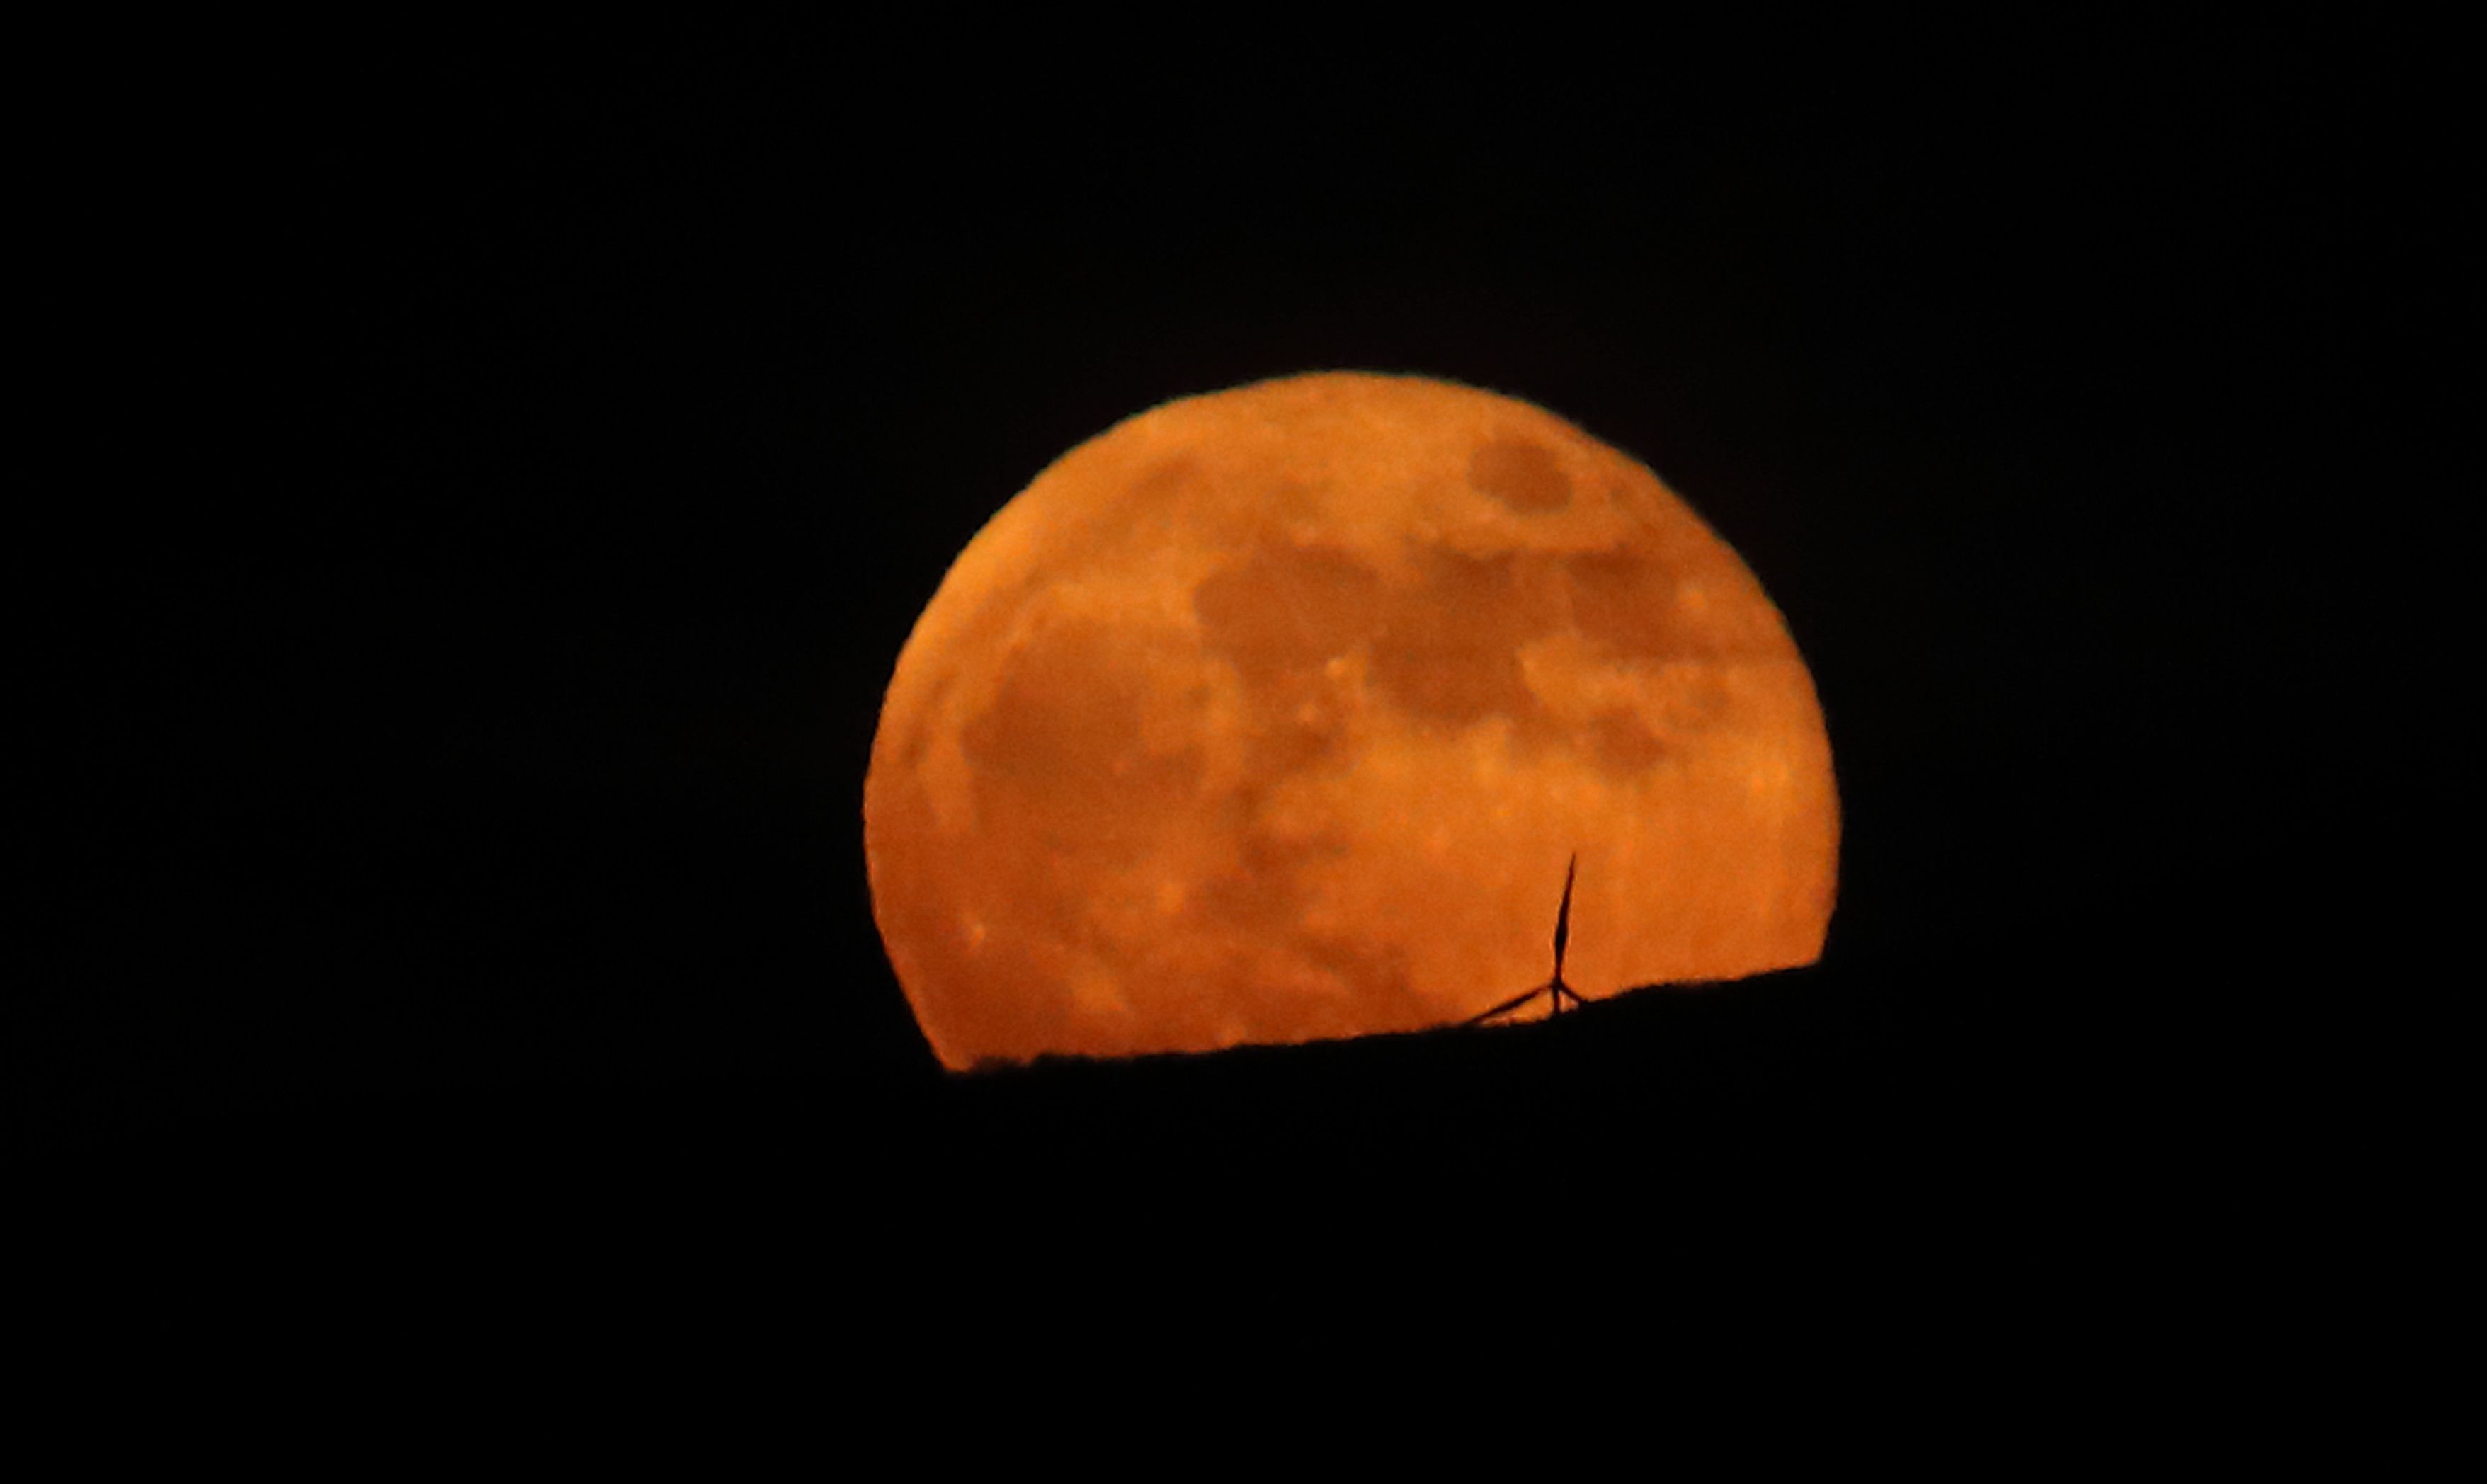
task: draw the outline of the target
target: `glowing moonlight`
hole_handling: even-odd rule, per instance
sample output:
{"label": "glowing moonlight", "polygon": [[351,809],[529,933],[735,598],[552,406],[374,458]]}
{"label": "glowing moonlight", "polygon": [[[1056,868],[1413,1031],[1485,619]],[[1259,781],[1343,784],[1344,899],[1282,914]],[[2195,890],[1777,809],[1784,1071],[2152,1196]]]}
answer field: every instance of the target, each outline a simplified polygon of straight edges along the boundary
{"label": "glowing moonlight", "polygon": [[865,786],[865,840],[876,916],[894,967],[935,1051],[951,1068],[1054,1052],[1113,1055],[1411,1029],[1458,1021],[1546,978],[1554,898],[1570,853],[1580,857],[1568,979],[1593,993],[1656,982],[1726,979],[1818,959],[1835,891],[1838,812],[1829,743],[1810,677],[1778,614],[1736,554],[1646,468],[1536,406],[1418,377],[1322,373],[1175,401],[1125,421],[1052,463],[967,545],[913,630],[890,680]]}

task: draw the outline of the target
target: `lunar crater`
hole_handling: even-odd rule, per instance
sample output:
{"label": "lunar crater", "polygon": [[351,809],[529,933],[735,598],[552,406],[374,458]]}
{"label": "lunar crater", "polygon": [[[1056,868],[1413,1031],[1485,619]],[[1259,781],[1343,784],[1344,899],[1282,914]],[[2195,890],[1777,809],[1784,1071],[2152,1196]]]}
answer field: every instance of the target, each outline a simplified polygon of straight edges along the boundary
{"label": "lunar crater", "polygon": [[1191,605],[1206,652],[1234,665],[1248,683],[1265,686],[1289,674],[1312,669],[1355,648],[1375,630],[1383,579],[1375,569],[1352,553],[1332,548],[1265,542],[1241,562],[1213,572],[1192,591]]}
{"label": "lunar crater", "polygon": [[1519,436],[1499,436],[1476,447],[1468,457],[1467,475],[1469,484],[1518,513],[1536,514],[1564,509],[1572,501],[1572,481],[1553,453],[1541,444]]}

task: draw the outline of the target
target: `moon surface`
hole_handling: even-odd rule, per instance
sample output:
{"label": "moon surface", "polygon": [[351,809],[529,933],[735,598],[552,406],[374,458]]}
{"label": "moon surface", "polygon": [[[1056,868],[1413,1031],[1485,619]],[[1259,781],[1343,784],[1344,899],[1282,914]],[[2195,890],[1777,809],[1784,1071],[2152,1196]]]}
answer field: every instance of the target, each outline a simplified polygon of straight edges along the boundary
{"label": "moon surface", "polygon": [[1729,979],[1817,960],[1834,903],[1839,819],[1828,737],[1810,676],[1780,616],[1736,553],[1646,467],[1539,406],[1466,385],[1415,377],[1324,372],[1177,400],[1132,417],[1063,456],[1003,508],[961,553],[905,644],[888,687],[864,786],[864,834],[875,915],[898,978],[937,1057],[953,1070],[1054,1053],[1108,1056],[1327,1038],[1453,1023],[1549,977],[1554,910],[1568,855],[1580,858],[1566,979],[1593,995],[1641,984]]}

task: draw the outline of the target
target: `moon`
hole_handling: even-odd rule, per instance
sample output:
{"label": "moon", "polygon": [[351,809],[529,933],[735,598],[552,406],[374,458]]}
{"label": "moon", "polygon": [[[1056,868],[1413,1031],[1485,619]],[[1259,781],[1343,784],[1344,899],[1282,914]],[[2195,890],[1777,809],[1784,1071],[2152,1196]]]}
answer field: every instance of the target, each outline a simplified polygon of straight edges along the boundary
{"label": "moon", "polygon": [[1055,1054],[1112,1056],[1334,1038],[1455,1023],[1549,977],[1555,903],[1569,855],[1579,856],[1566,980],[1588,991],[1735,978],[1818,960],[1835,899],[1839,812],[1827,732],[1810,675],[1779,613],[1738,555],[1647,467],[1540,406],[1467,385],[1418,377],[1339,372],[1290,377],[1172,401],[1126,420],[1062,456],[994,516],[958,556],[897,658],[864,785],[864,837],[874,913],[895,973],[936,1055],[952,1070]]}

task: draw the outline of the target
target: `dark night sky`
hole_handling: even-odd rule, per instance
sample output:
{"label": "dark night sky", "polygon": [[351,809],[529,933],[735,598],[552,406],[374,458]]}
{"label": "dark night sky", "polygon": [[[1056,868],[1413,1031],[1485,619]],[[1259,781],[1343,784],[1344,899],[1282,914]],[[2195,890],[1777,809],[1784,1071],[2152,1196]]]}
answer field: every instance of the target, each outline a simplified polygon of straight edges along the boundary
{"label": "dark night sky", "polygon": [[1121,418],[1168,398],[1320,367],[1435,373],[1534,400],[1649,462],[1742,552],[1787,615],[1824,696],[1849,825],[1831,962],[1897,983],[1921,970],[2010,977],[2036,960],[2132,964],[2176,938],[2182,970],[2079,1014],[2245,1035],[2294,999],[2241,999],[2232,982],[2286,958],[2320,966],[2354,958],[2393,862],[2363,842],[2375,801],[2335,781],[2364,642],[2339,615],[2342,584],[2374,589],[2366,494],[2442,484],[2420,426],[2442,410],[2387,373],[2436,344],[2423,283],[2450,250],[2424,162],[2449,110],[2413,46],[2308,33],[1829,35],[1794,50],[1658,30],[1647,43],[1458,33],[1422,51],[1178,30],[1132,60],[1109,38],[911,35],[342,38],[316,69],[259,60],[204,75],[187,116],[130,123],[102,267],[139,307],[112,354],[143,435],[112,447],[93,625],[116,639],[110,721],[68,765],[80,818],[42,900],[66,945],[17,1001],[33,1017],[18,1129],[70,1160],[210,1149],[227,1129],[376,1128],[419,1150],[430,1129],[579,1108],[577,1141],[706,1097],[860,1116],[923,1096],[932,1064],[880,958],[863,884],[858,796],[881,684],[952,553],[1048,461]]}

